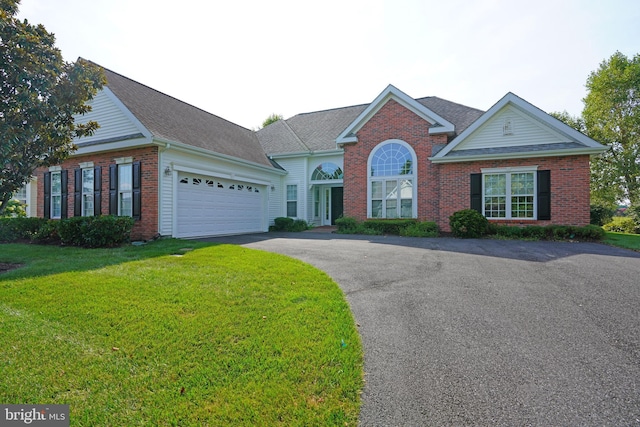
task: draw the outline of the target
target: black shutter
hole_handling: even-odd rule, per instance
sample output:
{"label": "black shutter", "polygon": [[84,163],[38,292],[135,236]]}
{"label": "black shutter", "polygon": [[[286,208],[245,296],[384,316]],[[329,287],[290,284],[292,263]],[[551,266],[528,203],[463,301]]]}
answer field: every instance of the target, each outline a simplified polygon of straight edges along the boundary
{"label": "black shutter", "polygon": [[52,216],[50,214],[51,212],[51,172],[45,172],[44,177],[44,218],[48,219]]}
{"label": "black shutter", "polygon": [[67,218],[68,216],[68,170],[62,170],[61,173],[61,218]]}
{"label": "black shutter", "polygon": [[141,162],[135,162],[132,166],[133,175],[132,180],[133,184],[132,189],[132,212],[134,220],[141,220]]}
{"label": "black shutter", "polygon": [[74,172],[74,216],[82,216],[82,169],[75,169]]}
{"label": "black shutter", "polygon": [[113,164],[109,166],[109,215],[118,215],[118,165]]}
{"label": "black shutter", "polygon": [[479,212],[482,213],[482,174],[478,173],[470,174],[470,208]]}
{"label": "black shutter", "polygon": [[94,215],[97,216],[101,215],[101,191],[102,187],[101,176],[101,166],[96,166],[94,169]]}
{"label": "black shutter", "polygon": [[537,172],[537,210],[538,220],[551,220],[551,197],[550,170],[541,170]]}

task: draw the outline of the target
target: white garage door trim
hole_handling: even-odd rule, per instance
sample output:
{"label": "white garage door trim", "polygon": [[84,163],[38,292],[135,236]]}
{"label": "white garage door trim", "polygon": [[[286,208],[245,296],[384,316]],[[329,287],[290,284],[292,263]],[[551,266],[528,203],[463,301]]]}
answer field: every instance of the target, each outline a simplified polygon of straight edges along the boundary
{"label": "white garage door trim", "polygon": [[267,192],[267,186],[234,179],[227,179],[178,171],[176,188],[175,223],[175,237],[187,238],[260,232],[265,231],[266,223],[266,207],[265,199]]}

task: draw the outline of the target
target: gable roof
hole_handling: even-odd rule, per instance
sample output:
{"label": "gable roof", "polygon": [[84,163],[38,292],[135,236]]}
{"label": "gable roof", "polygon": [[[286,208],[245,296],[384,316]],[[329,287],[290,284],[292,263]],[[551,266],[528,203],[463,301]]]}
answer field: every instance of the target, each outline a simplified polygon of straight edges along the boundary
{"label": "gable roof", "polygon": [[[258,131],[257,136],[268,155],[329,151],[337,149],[336,140],[340,134],[360,116],[372,104],[362,104],[353,106],[300,114],[294,116],[288,119],[276,122]],[[436,97],[427,97],[413,100],[425,108],[438,113],[436,114],[454,125],[456,131],[461,131],[467,127],[483,114],[483,111],[469,107]]]}
{"label": "gable roof", "polygon": [[254,132],[210,113],[102,67],[107,80],[106,86],[129,111],[155,138],[166,141],[180,143],[266,166],[273,167],[263,150]]}
{"label": "gable roof", "polygon": [[[453,162],[479,160],[487,158],[495,159],[504,158],[520,158],[563,155],[599,154],[608,148],[590,138],[543,111],[514,94],[509,92],[485,113],[430,159],[435,163]],[[480,146],[468,143],[491,123],[497,119],[501,113],[510,110],[539,129],[539,134],[544,135],[544,139],[518,144],[487,144]]]}
{"label": "gable roof", "polygon": [[453,134],[455,130],[455,126],[450,122],[392,85],[388,85],[364,111],[352,122],[342,132],[335,141],[338,145],[346,143],[358,142],[356,134],[389,100],[394,100],[431,124],[429,131],[430,134],[438,134],[442,133]]}

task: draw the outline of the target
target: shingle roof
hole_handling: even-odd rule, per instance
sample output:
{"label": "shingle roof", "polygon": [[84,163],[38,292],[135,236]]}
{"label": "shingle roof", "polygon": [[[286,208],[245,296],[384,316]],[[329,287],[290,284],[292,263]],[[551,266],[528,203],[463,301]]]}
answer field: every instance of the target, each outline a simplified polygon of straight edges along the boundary
{"label": "shingle roof", "polygon": [[254,132],[156,90],[107,69],[104,69],[108,87],[141,123],[156,137],[186,144],[263,165],[273,167],[272,163],[267,158]]}
{"label": "shingle roof", "polygon": [[[331,150],[336,149],[336,138],[367,108],[368,104],[359,105],[315,112],[299,114],[285,120],[274,123],[258,131],[257,134],[261,144],[268,155],[288,153]],[[484,113],[483,111],[452,102],[436,97],[427,97],[416,100],[455,125],[456,133],[460,133]]]}

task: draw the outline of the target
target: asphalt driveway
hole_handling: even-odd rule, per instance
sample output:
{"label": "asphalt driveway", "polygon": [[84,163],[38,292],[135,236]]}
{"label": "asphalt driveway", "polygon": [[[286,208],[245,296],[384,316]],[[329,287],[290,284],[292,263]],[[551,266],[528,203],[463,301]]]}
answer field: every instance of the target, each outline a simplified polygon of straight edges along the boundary
{"label": "asphalt driveway", "polygon": [[591,425],[640,426],[640,254],[599,244],[354,236],[307,233],[273,233],[207,239],[285,254],[303,260],[328,273],[343,289],[359,326],[365,353],[366,384],[362,395],[361,426],[499,425],[582,426]]}

